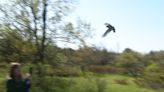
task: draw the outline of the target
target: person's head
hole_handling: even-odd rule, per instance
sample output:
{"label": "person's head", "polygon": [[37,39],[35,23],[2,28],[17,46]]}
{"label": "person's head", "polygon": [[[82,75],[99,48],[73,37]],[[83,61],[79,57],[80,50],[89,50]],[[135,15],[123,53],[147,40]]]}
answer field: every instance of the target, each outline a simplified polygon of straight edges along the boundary
{"label": "person's head", "polygon": [[22,78],[20,68],[20,64],[18,63],[13,63],[11,64],[10,73],[10,78],[16,80],[18,80]]}

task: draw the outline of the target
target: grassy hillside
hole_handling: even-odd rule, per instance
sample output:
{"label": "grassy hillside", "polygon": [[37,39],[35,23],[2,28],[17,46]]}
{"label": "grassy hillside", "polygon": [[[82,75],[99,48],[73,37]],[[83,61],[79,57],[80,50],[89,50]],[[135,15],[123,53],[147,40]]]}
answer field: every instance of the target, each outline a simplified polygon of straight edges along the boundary
{"label": "grassy hillside", "polygon": [[[49,91],[48,90],[45,92],[57,92],[55,91],[62,92],[66,92],[64,91],[71,92],[164,92],[164,90],[156,90],[147,88],[143,88],[138,86],[134,83],[134,78],[126,76],[121,75],[107,74],[109,75],[91,74],[86,74],[85,76],[81,77],[47,77],[46,80],[48,85],[46,85],[44,86],[51,87]],[[5,76],[2,75],[2,72],[0,75],[0,92],[5,92]],[[32,92],[38,92],[39,90],[34,84],[31,91]],[[62,79],[63,81],[63,82],[61,81]],[[42,92],[44,92],[43,90]]]}
{"label": "grassy hillside", "polygon": [[[92,89],[93,91],[93,92],[97,92],[99,91],[94,91],[95,90],[91,88],[94,88],[94,86],[96,90],[98,88],[96,88],[99,84],[100,88],[102,84],[103,86],[104,84],[104,92],[163,92],[164,90],[155,90],[146,88],[142,88],[138,86],[133,82],[134,78],[129,77],[120,75],[102,75],[104,76],[100,75],[102,76],[90,76],[86,77],[74,78],[76,81],[78,85],[74,85],[77,87],[73,88],[73,89],[77,91],[71,91],[74,92],[90,92],[88,91],[78,91],[80,88],[80,90],[86,87],[89,91],[89,87],[91,91]],[[96,86],[96,84],[98,81],[99,83]]]}

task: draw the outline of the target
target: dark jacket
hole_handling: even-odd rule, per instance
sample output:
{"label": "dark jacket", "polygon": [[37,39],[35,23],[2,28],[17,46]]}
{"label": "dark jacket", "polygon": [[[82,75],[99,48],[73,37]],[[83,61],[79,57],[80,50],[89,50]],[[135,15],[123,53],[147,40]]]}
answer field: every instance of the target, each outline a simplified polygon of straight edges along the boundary
{"label": "dark jacket", "polygon": [[22,80],[18,81],[12,80],[14,79],[9,79],[8,81],[7,79],[6,89],[7,87],[7,92],[26,92],[26,82]]}

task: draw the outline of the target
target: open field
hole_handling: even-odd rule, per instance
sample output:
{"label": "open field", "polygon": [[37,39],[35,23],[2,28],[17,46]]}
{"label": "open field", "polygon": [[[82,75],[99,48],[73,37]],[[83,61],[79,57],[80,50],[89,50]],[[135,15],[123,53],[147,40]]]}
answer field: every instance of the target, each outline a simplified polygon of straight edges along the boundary
{"label": "open field", "polygon": [[[74,90],[77,90],[75,91],[71,91],[74,92],[90,92],[88,91],[78,91],[79,89],[81,90],[85,87],[89,88],[88,89],[90,88],[90,90],[95,87],[95,90],[97,86],[95,86],[96,82],[99,82],[101,86],[102,85],[106,86],[104,88],[104,92],[164,92],[164,90],[155,90],[146,88],[142,88],[138,86],[133,82],[134,78],[129,77],[120,75],[105,75],[101,76],[92,76],[86,77],[74,78],[75,81],[76,79],[77,85],[76,84]],[[120,82],[119,84],[119,80],[121,81],[125,81],[122,83]],[[97,91],[92,91],[95,92]],[[97,92],[99,92],[98,90]]]}
{"label": "open field", "polygon": [[[58,90],[58,92],[66,92],[64,91],[71,92],[164,92],[164,90],[156,90],[147,88],[143,88],[138,86],[134,83],[134,78],[126,76],[121,75],[107,74],[109,75],[92,74],[87,74],[84,76],[80,77],[47,77],[47,81],[49,81],[50,83],[47,82],[47,87],[53,87],[53,85],[55,89],[57,88]],[[0,92],[5,92],[5,79],[3,75],[1,73],[0,75]],[[59,83],[59,81],[52,81],[57,79],[68,81],[63,84]],[[38,92],[38,91],[34,85],[33,84],[31,92]],[[49,92],[57,92],[55,91],[46,91]],[[55,87],[56,85],[57,87]]]}

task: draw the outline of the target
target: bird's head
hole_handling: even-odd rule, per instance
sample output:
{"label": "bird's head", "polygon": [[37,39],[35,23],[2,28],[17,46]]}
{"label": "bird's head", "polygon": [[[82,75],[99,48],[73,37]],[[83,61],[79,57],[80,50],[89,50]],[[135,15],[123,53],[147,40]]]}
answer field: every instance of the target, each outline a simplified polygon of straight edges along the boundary
{"label": "bird's head", "polygon": [[104,23],[104,25],[109,26],[107,25],[111,25],[108,23]]}

